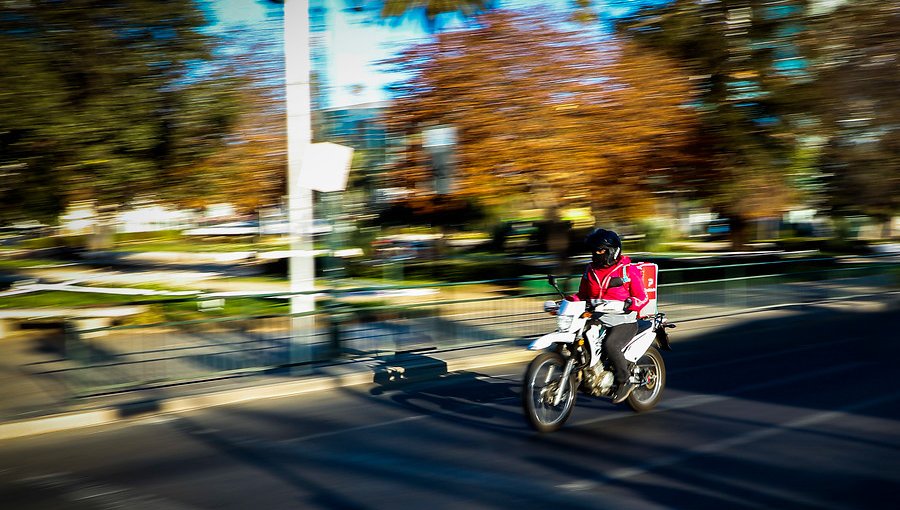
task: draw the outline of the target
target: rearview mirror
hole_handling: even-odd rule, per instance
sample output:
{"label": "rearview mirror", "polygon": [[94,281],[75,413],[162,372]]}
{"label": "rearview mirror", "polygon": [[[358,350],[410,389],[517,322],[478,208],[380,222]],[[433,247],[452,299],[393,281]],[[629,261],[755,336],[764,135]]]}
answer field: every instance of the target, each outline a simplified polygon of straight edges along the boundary
{"label": "rearview mirror", "polygon": [[555,287],[556,285],[556,280],[554,275],[550,274],[548,274],[547,279],[547,281],[550,285]]}

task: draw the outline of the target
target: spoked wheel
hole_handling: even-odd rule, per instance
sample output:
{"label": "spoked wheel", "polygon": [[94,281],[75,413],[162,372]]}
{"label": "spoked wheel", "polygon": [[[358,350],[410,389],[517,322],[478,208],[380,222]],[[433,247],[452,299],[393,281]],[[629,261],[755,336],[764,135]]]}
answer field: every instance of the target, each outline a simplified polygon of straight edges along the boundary
{"label": "spoked wheel", "polygon": [[[576,397],[575,377],[573,372],[563,381],[563,377],[566,361],[558,352],[546,352],[539,355],[529,364],[524,377],[522,394],[524,410],[530,425],[540,432],[549,432],[557,430],[564,424],[571,414]],[[560,385],[562,385],[562,396],[556,401]]]}
{"label": "spoked wheel", "polygon": [[636,412],[646,411],[654,407],[660,400],[666,381],[666,373],[663,358],[656,348],[650,347],[646,353],[637,361],[638,372],[640,381],[627,400],[628,405]]}

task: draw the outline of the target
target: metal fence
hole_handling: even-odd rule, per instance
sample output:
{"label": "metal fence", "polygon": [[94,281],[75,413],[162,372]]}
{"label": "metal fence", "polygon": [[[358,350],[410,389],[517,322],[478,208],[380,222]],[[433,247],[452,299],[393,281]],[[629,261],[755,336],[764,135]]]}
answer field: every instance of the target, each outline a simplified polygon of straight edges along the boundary
{"label": "metal fence", "polygon": [[[457,348],[526,339],[549,331],[556,326],[552,318],[542,312],[541,301],[558,297],[543,277],[431,285],[427,295],[422,287],[386,287],[319,292],[320,309],[309,314],[234,317],[80,330],[67,328],[64,361],[48,371],[60,376],[75,397],[266,371],[296,371],[322,360],[377,359],[408,351]],[[828,258],[660,270],[659,306],[674,322],[741,313],[764,308],[890,293],[898,289],[896,257],[850,257],[842,259]],[[390,300],[392,304],[374,306],[360,299],[361,295]],[[577,285],[579,274],[566,278],[571,291]]]}

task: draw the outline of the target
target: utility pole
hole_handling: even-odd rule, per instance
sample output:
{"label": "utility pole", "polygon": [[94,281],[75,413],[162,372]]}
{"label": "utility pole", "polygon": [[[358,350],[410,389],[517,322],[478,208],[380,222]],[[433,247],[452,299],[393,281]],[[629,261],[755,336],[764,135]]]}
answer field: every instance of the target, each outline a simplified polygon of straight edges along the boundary
{"label": "utility pole", "polygon": [[[312,231],[313,219],[313,191],[300,185],[303,157],[311,142],[310,41],[309,0],[284,0],[284,43],[286,78],[287,142],[288,168],[288,215],[290,244],[289,275],[291,296],[291,314],[298,314],[315,311],[315,299],[312,293],[315,280]],[[291,363],[302,362],[301,355],[310,345],[302,339],[310,339],[314,336],[315,319],[311,316],[291,317]]]}

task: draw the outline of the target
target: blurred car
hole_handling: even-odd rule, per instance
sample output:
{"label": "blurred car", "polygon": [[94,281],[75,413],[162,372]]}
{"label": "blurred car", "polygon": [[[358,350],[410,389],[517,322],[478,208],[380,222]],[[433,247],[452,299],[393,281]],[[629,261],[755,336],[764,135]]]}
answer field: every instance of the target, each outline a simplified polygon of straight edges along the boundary
{"label": "blurred car", "polygon": [[717,219],[709,222],[706,228],[706,233],[709,237],[709,239],[718,240],[727,239],[730,234],[730,221],[727,219]]}
{"label": "blurred car", "polygon": [[[183,234],[188,235],[211,236],[219,235],[231,236],[259,235],[284,235],[289,233],[289,223],[286,221],[264,221],[261,226],[258,221],[239,221],[216,224],[187,230]],[[319,235],[332,232],[332,226],[325,220],[313,220],[312,235]]]}
{"label": "blurred car", "polygon": [[436,250],[435,244],[440,237],[439,235],[400,235],[380,238],[372,242],[372,246],[373,252],[376,258],[384,260],[395,260],[393,261],[434,258]]}

